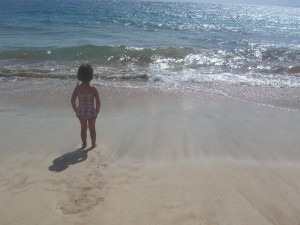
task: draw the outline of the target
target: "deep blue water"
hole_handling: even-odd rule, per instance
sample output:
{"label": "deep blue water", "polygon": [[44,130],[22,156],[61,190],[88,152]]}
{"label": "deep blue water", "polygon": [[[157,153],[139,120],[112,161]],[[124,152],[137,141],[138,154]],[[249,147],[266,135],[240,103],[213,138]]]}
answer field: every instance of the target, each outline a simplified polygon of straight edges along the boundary
{"label": "deep blue water", "polygon": [[180,2],[144,1],[55,0],[51,1],[37,0],[15,0],[7,1],[1,0],[0,17],[0,73],[1,77],[22,76],[61,77],[74,76],[74,72],[80,63],[87,61],[93,64],[97,76],[104,78],[121,78],[140,79],[151,82],[199,83],[204,82],[242,84],[279,87],[300,87],[300,8],[244,5],[228,5]]}

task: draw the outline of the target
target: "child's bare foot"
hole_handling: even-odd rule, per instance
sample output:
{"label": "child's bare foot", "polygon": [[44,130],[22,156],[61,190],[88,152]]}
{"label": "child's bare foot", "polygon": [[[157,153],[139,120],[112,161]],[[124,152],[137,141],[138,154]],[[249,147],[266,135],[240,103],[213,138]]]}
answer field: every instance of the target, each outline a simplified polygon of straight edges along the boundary
{"label": "child's bare foot", "polygon": [[93,149],[97,147],[97,144],[92,144],[91,149]]}
{"label": "child's bare foot", "polygon": [[82,149],[85,149],[87,145],[88,144],[84,143],[82,145]]}

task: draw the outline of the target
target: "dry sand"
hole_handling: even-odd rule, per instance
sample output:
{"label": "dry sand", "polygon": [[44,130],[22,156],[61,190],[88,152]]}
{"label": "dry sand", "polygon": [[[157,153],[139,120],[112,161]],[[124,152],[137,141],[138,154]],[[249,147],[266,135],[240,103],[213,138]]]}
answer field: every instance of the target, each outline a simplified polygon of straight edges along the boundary
{"label": "dry sand", "polygon": [[91,151],[80,151],[79,126],[69,104],[69,96],[72,91],[72,86],[63,86],[52,92],[48,88],[28,92],[20,87],[16,91],[1,89],[0,124],[0,225],[7,225],[84,225],[272,225],[300,225],[300,219],[300,125],[300,112],[236,101],[203,93],[162,92],[155,90],[140,90],[100,86],[102,105],[101,114],[97,122],[98,147]]}

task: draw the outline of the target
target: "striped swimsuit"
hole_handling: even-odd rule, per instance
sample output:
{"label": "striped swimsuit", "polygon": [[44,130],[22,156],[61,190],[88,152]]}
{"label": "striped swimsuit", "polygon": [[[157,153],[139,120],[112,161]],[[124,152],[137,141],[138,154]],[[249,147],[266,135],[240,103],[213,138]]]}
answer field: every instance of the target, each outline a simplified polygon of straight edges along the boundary
{"label": "striped swimsuit", "polygon": [[76,112],[76,116],[79,118],[86,119],[92,119],[97,117],[96,108],[95,110],[94,103],[94,97],[93,93],[78,93],[79,105],[77,108]]}

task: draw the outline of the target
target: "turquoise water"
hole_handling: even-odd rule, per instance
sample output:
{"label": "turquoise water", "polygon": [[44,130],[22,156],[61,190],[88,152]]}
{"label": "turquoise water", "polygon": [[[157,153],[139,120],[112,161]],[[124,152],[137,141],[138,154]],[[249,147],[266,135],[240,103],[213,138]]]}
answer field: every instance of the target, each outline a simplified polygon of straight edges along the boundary
{"label": "turquoise water", "polygon": [[240,5],[228,5],[180,2],[137,1],[56,0],[52,1],[34,0],[19,0],[5,1],[1,0],[0,17],[0,76],[7,77],[74,77],[77,67],[83,62],[89,62],[93,64],[96,76],[101,79],[125,79],[140,80],[152,84],[156,82],[173,83],[184,85],[191,83],[223,83],[261,86],[284,87],[300,87],[300,8]]}

